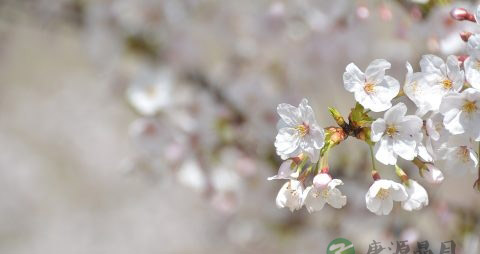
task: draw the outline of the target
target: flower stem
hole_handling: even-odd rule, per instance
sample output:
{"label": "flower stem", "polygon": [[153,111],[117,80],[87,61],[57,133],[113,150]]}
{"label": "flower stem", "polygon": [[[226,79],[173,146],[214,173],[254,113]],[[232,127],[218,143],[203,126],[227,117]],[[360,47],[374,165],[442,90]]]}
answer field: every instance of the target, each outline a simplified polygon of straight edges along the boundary
{"label": "flower stem", "polygon": [[395,165],[395,172],[400,179],[401,179],[402,183],[408,186],[408,179],[409,179],[406,173],[396,164]]}
{"label": "flower stem", "polygon": [[375,160],[373,152],[373,147],[370,143],[369,145],[371,158],[372,168],[371,175],[374,180],[375,181],[380,179],[381,178],[378,172],[376,167]]}
{"label": "flower stem", "polygon": [[372,145],[369,145],[371,159],[372,167],[372,171],[377,171],[375,160],[374,156],[373,147]]}

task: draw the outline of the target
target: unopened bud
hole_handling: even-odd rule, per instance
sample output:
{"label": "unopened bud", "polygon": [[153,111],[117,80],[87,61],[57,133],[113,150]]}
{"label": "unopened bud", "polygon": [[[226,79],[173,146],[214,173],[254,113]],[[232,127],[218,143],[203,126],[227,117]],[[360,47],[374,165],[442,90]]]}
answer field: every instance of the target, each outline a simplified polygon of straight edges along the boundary
{"label": "unopened bud", "polygon": [[374,170],[373,169],[371,173],[373,180],[374,178],[374,181],[380,180],[381,178],[379,173],[377,172],[379,171]]}
{"label": "unopened bud", "polygon": [[462,8],[454,8],[450,13],[450,14],[453,19],[461,21],[466,20],[473,22],[476,22],[476,20],[473,14],[469,13],[466,9]]}
{"label": "unopened bud", "polygon": [[471,32],[463,31],[465,32],[461,32],[460,35],[461,39],[466,42],[468,42],[468,40],[472,34]]}
{"label": "unopened bud", "polygon": [[330,175],[325,173],[320,173],[315,176],[313,180],[313,184],[315,187],[316,188],[320,189],[324,189],[332,179]]}
{"label": "unopened bud", "polygon": [[347,127],[347,123],[345,121],[343,117],[339,112],[338,110],[332,107],[330,107],[328,108],[330,113],[338,125],[344,129]]}
{"label": "unopened bud", "polygon": [[468,55],[461,55],[457,56],[457,58],[461,65],[463,65],[463,64],[466,59],[467,57],[468,59]]}
{"label": "unopened bud", "polygon": [[326,128],[327,135],[327,139],[326,141],[332,145],[336,145],[338,144],[347,138],[347,135],[343,129],[338,127],[330,127]]}

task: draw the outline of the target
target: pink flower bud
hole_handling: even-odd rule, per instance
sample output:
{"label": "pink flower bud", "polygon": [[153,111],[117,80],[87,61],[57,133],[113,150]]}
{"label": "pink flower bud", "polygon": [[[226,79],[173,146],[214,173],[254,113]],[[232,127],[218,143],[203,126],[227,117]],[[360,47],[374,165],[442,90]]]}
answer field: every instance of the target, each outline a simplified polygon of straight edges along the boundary
{"label": "pink flower bud", "polygon": [[468,42],[468,40],[472,34],[471,32],[463,31],[465,32],[461,32],[460,35],[461,39],[466,42]]}
{"label": "pink flower bud", "polygon": [[332,179],[330,175],[325,173],[320,173],[315,176],[313,180],[313,184],[315,187],[316,188],[321,189],[326,188],[328,184]]}
{"label": "pink flower bud", "polygon": [[451,17],[454,19],[461,21],[466,20],[470,21],[475,22],[475,17],[465,9],[463,8],[454,8],[450,13]]}
{"label": "pink flower bud", "polygon": [[430,183],[434,184],[438,184],[442,182],[444,179],[443,173],[437,168],[432,164],[426,163],[428,164],[425,164],[428,170],[424,170],[423,175],[424,179]]}

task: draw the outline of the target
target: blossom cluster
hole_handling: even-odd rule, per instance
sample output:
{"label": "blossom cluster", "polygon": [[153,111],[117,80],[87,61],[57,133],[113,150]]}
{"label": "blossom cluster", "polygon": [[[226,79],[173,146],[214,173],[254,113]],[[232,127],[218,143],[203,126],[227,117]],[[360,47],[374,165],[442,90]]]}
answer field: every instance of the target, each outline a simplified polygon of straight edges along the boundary
{"label": "blossom cluster", "polygon": [[[468,55],[451,55],[444,59],[434,55],[424,55],[419,62],[420,70],[415,73],[410,63],[406,63],[406,73],[403,85],[396,79],[386,74],[392,65],[385,59],[375,59],[363,71],[353,63],[348,64],[343,75],[344,88],[355,95],[356,104],[350,113],[347,122],[336,109],[330,107],[330,113],[339,126],[323,128],[316,121],[313,110],[309,105],[307,99],[303,99],[297,107],[287,104],[278,104],[277,111],[280,117],[275,144],[277,154],[284,160],[277,175],[268,179],[282,179],[287,181],[280,190],[276,199],[277,206],[281,208],[286,207],[293,211],[305,206],[309,212],[318,211],[327,203],[334,208],[341,208],[346,205],[347,199],[337,187],[343,184],[342,180],[331,178],[328,162],[328,153],[335,146],[341,143],[349,136],[362,140],[370,147],[372,158],[372,177],[374,181],[365,195],[366,208],[377,215],[387,215],[392,211],[394,201],[400,202],[403,209],[409,211],[421,209],[429,203],[427,191],[416,181],[410,178],[398,164],[401,160],[408,161],[418,167],[420,175],[428,182],[435,184],[442,182],[444,178],[443,172],[454,175],[473,174],[478,176],[478,154],[476,148],[480,139],[480,34],[464,32],[459,35],[466,42]],[[480,15],[480,5],[474,15],[463,9],[455,9],[450,13],[454,19],[475,22]],[[391,167],[401,182],[381,178],[376,166],[376,161]],[[407,105],[411,105],[414,112],[409,113]],[[399,102],[407,96],[408,102]],[[473,185],[478,188],[479,179]]]}

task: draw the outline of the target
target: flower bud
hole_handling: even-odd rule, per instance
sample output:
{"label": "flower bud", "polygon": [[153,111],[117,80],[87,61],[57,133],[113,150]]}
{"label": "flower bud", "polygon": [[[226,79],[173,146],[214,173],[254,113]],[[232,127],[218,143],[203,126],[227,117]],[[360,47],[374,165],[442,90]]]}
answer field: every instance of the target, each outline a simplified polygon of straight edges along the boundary
{"label": "flower bud", "polygon": [[315,176],[313,180],[313,184],[315,187],[316,188],[321,189],[325,188],[332,179],[330,175],[325,173],[320,173]]}
{"label": "flower bud", "polygon": [[468,40],[472,34],[471,32],[463,31],[465,32],[461,32],[460,35],[461,39],[466,42],[468,42]]}
{"label": "flower bud", "polygon": [[444,176],[442,172],[436,167],[432,164],[426,163],[426,170],[425,167],[422,171],[423,178],[428,182],[433,184],[437,184],[441,183],[444,179]]}
{"label": "flower bud", "polygon": [[453,19],[461,21],[466,20],[474,22],[476,22],[474,15],[468,12],[466,9],[462,8],[454,8],[450,13],[450,14]]}
{"label": "flower bud", "polygon": [[338,110],[332,107],[330,107],[328,108],[330,113],[338,125],[344,129],[347,127],[347,123],[345,121],[342,115],[340,114]]}

